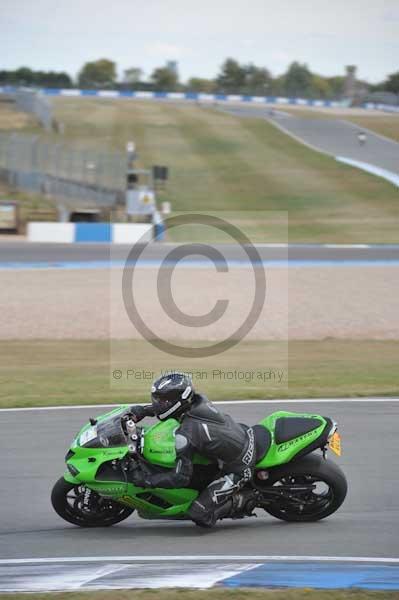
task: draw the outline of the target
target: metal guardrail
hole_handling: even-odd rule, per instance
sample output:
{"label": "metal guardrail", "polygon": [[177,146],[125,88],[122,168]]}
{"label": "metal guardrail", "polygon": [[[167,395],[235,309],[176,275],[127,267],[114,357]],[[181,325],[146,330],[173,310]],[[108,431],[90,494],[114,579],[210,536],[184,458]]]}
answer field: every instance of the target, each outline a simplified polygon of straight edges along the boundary
{"label": "metal guardrail", "polygon": [[[118,98],[122,99],[151,100],[190,101],[208,103],[241,103],[307,106],[328,108],[351,107],[351,99],[333,100],[320,99],[314,98],[310,99],[297,97],[265,96],[255,96],[235,94],[190,92],[142,91],[83,89],[71,89],[43,88],[34,92],[46,97],[75,97],[90,98],[97,97],[113,99]],[[388,100],[374,100],[369,94],[362,103],[363,108],[371,110],[383,110],[395,112],[399,111],[399,106],[395,106],[399,101],[392,103],[390,95]],[[0,86],[0,94],[14,95],[19,89],[12,86]]]}
{"label": "metal guardrail", "polygon": [[98,152],[94,150],[83,149],[46,141],[36,135],[15,134],[0,134],[0,176],[10,184],[18,188],[46,195],[53,198],[57,203],[71,207],[76,206],[105,207],[114,205],[119,194],[125,189],[126,157],[120,152]]}
{"label": "metal guardrail", "polygon": [[[54,97],[58,96],[71,97],[83,97],[122,98],[163,100],[179,100],[207,102],[231,102],[229,103],[241,102],[275,104],[288,104],[327,107],[333,107],[348,106],[351,100],[336,100],[310,99],[295,97],[265,96],[256,96],[236,94],[216,93],[212,94],[197,92],[178,92],[156,91],[142,91],[83,89],[72,89],[44,88],[36,91],[46,96]],[[0,93],[11,94],[16,92],[18,88],[11,86],[0,86]]]}

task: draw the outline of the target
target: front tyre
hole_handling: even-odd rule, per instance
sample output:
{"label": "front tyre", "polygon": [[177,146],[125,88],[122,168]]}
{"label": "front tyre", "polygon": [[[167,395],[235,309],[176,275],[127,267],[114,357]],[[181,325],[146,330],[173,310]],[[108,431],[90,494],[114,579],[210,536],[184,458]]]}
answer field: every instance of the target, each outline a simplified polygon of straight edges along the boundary
{"label": "front tyre", "polygon": [[344,473],[338,465],[315,454],[311,454],[298,461],[271,470],[269,478],[260,486],[257,480],[257,487],[264,490],[267,496],[267,488],[271,486],[278,492],[280,487],[282,492],[276,501],[264,504],[263,508],[271,515],[281,520],[293,522],[311,522],[323,519],[335,512],[342,505],[347,493],[347,483]]}
{"label": "front tyre", "polygon": [[81,527],[104,527],[113,525],[122,521],[132,514],[135,510],[109,499],[103,498],[100,495],[83,485],[78,485],[68,482],[62,477],[56,483],[53,488],[51,496],[51,502],[54,509],[61,518],[68,522]]}

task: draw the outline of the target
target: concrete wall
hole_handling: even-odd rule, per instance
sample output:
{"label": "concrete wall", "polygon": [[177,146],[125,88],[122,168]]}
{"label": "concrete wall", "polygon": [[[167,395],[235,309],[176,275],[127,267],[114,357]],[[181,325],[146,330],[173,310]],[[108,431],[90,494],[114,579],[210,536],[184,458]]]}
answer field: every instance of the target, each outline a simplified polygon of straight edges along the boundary
{"label": "concrete wall", "polygon": [[80,243],[100,243],[133,244],[139,242],[145,243],[151,241],[154,237],[154,228],[152,224],[136,223],[118,223],[114,224],[106,223],[69,223],[47,222],[32,222],[28,224],[27,236],[29,241],[39,242]]}

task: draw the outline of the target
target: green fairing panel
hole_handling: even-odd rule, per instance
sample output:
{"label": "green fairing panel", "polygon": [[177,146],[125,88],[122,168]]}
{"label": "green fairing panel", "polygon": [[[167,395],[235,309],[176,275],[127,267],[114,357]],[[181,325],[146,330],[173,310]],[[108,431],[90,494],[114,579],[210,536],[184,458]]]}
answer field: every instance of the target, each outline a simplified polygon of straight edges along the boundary
{"label": "green fairing panel", "polygon": [[64,478],[72,483],[81,483],[93,481],[95,480],[96,472],[102,464],[114,460],[121,460],[127,453],[127,447],[106,448],[102,449],[96,448],[88,448],[77,446],[73,447],[74,455],[67,462],[67,464],[71,464],[79,471],[79,475],[73,476],[68,472],[68,477]]}
{"label": "green fairing panel", "polygon": [[[198,496],[198,491],[191,489],[172,489],[156,488],[151,490],[140,488],[129,482],[118,481],[103,481],[96,479],[96,474],[100,466],[104,463],[123,458],[127,452],[127,447],[99,448],[82,447],[78,445],[79,436],[85,431],[90,428],[90,424],[86,424],[77,435],[71,448],[73,456],[66,461],[80,472],[74,477],[68,470],[64,474],[65,480],[76,485],[82,484],[106,497],[110,497],[135,509],[145,518],[181,517],[186,513],[193,500]],[[145,431],[144,435],[146,452],[143,453],[146,459],[153,463],[173,468],[176,459],[175,444],[175,431],[179,425],[178,421],[171,419],[165,422],[161,422],[149,427],[144,427]],[[104,415],[97,418],[98,423],[110,416],[123,412],[128,407],[120,407]],[[171,505],[166,508],[158,506],[156,502],[149,501],[149,495],[157,497]],[[151,452],[151,450],[158,450],[165,454],[162,458],[158,452]],[[197,462],[209,462],[199,456]]]}
{"label": "green fairing panel", "polygon": [[[64,474],[64,479],[69,482],[78,485],[82,483],[87,483],[95,480],[96,473],[98,469],[103,463],[116,459],[121,459],[127,454],[127,446],[104,448],[89,448],[80,446],[78,441],[82,433],[91,428],[91,423],[86,423],[78,433],[75,438],[71,446],[73,456],[65,462],[74,466],[79,471],[78,475],[74,476],[67,470]],[[95,418],[99,423],[112,416],[124,413],[129,407],[129,405],[119,405],[114,409]]]}
{"label": "green fairing panel", "polygon": [[[258,468],[268,468],[289,462],[303,449],[307,447],[318,439],[325,429],[327,422],[324,418],[319,415],[315,415],[304,413],[298,413],[283,411],[279,411],[270,415],[261,421],[260,424],[267,428],[271,434],[272,438],[272,444],[266,455],[256,466]],[[276,444],[275,439],[275,427],[277,419],[283,417],[299,417],[303,418],[316,419],[320,421],[320,426],[307,433],[286,442],[280,444]]]}
{"label": "green fairing panel", "polygon": [[[198,491],[186,488],[182,489],[168,489],[162,488],[146,489],[138,488],[130,483],[127,488],[126,493],[115,499],[134,508],[139,512],[141,516],[149,518],[181,516],[186,513],[194,499],[198,496]],[[154,497],[162,500],[171,505],[165,508],[157,505],[157,501]]]}
{"label": "green fairing panel", "polygon": [[179,422],[174,419],[170,419],[156,424],[145,430],[144,439],[143,457],[149,462],[160,466],[172,468],[175,464],[176,460],[175,437],[175,431],[179,426]]}
{"label": "green fairing panel", "polygon": [[[169,468],[173,468],[176,462],[175,433],[180,425],[179,421],[173,419],[169,419],[163,422],[160,422],[148,428],[145,428],[144,440],[143,457],[150,463]],[[210,464],[209,460],[195,453],[193,460],[193,464]]]}

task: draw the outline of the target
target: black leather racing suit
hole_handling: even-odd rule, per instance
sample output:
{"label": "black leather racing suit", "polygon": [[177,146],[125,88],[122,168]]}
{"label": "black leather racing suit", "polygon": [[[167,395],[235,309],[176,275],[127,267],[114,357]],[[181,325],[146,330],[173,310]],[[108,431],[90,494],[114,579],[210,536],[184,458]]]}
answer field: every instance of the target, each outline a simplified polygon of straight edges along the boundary
{"label": "black leather racing suit", "polygon": [[[181,424],[175,433],[177,459],[175,469],[153,474],[146,472],[140,485],[147,487],[155,487],[174,488],[185,487],[189,484],[193,470],[192,457],[196,451],[213,462],[218,463],[222,477],[208,486],[193,503],[188,514],[194,521],[204,524],[213,524],[217,505],[223,504],[247,481],[251,478],[256,460],[256,452],[253,428],[237,423],[228,415],[222,413],[203,395],[195,394],[190,410],[181,417]],[[146,416],[154,416],[153,407],[149,406],[133,406],[130,411],[137,422]]]}

